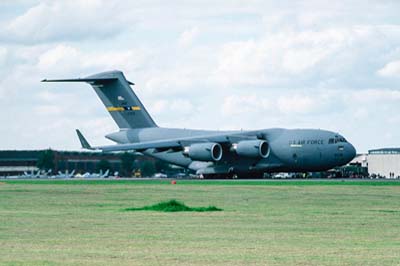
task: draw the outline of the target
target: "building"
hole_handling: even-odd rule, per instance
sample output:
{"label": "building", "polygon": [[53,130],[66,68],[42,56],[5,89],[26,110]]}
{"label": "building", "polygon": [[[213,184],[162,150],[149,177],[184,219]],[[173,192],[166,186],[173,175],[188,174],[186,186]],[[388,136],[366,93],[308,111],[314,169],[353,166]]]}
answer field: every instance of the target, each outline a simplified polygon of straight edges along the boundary
{"label": "building", "polygon": [[370,176],[382,177],[389,178],[400,178],[400,148],[384,148],[378,149],[370,150],[368,154],[368,171]]}
{"label": "building", "polygon": [[[59,171],[62,172],[75,170],[75,173],[97,172],[99,167],[99,163],[106,161],[109,169],[113,172],[116,171],[120,173],[124,172],[120,153],[83,152],[71,151],[57,151],[53,150],[53,162],[52,173],[56,175]],[[0,176],[7,176],[20,175],[26,172],[35,172],[39,170],[37,166],[39,160],[43,154],[44,150],[4,150],[0,152]],[[133,169],[138,168],[145,162],[148,162],[155,166],[155,160],[149,157],[132,155],[132,159]]]}
{"label": "building", "polygon": [[351,165],[359,165],[360,167],[367,168],[368,166],[368,154],[357,154],[355,158],[348,164]]}
{"label": "building", "polygon": [[19,151],[12,150],[8,151],[0,151],[0,176],[4,176],[17,175],[23,174],[25,172],[29,172],[36,171],[39,169],[36,167],[39,156],[38,151]]}

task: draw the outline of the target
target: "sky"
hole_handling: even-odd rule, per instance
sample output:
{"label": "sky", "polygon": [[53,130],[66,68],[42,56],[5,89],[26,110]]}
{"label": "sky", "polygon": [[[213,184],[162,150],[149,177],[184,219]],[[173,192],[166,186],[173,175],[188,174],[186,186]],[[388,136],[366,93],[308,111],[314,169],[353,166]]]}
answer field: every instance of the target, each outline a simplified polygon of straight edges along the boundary
{"label": "sky", "polygon": [[118,129],[91,87],[87,84],[41,83],[43,78],[75,78],[115,69],[123,71],[127,79],[135,83],[134,90],[158,125],[166,127],[225,130],[231,129],[296,128],[320,128],[342,133],[361,153],[378,147],[400,147],[400,1],[207,1],[154,1],[70,0],[66,1],[2,0],[0,4],[0,104],[3,110],[0,114],[0,149],[42,149],[79,150],[80,145],[75,133],[76,128],[80,128],[92,145],[112,144],[103,136]]}

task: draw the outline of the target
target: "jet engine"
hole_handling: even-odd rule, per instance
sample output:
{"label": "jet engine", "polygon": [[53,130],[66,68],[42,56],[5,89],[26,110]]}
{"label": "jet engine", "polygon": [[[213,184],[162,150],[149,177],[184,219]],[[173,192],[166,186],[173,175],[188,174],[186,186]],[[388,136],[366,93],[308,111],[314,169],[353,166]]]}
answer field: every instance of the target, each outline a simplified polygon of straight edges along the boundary
{"label": "jet engine", "polygon": [[262,140],[247,140],[245,141],[241,141],[236,144],[233,144],[232,148],[235,150],[238,155],[247,157],[260,158],[266,158],[269,156],[270,150],[269,144],[266,141]]}
{"label": "jet engine", "polygon": [[187,156],[193,160],[202,161],[219,161],[222,157],[223,151],[221,145],[217,143],[213,143],[209,142],[211,143],[196,143],[184,148],[183,154]]}

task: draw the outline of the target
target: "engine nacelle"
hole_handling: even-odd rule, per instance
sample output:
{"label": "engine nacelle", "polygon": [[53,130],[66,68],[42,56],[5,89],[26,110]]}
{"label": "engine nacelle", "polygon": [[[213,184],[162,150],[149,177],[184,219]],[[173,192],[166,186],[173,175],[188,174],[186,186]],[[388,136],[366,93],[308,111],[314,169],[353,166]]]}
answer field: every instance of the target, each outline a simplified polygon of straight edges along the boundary
{"label": "engine nacelle", "polygon": [[245,141],[241,141],[236,144],[233,145],[233,149],[235,150],[238,155],[243,156],[257,158],[268,158],[270,151],[269,143],[263,140],[247,140]]}
{"label": "engine nacelle", "polygon": [[222,157],[223,151],[221,145],[217,143],[196,143],[184,148],[183,154],[187,156],[193,160],[202,161],[219,161]]}

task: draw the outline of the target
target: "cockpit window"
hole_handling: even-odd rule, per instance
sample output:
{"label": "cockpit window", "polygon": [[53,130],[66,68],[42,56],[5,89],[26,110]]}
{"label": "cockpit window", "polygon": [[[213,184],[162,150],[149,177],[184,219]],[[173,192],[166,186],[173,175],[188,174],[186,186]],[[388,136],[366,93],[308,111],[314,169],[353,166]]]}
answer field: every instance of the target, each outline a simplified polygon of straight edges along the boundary
{"label": "cockpit window", "polygon": [[346,139],[340,136],[335,136],[335,138],[330,138],[328,142],[329,144],[340,143],[346,143],[347,141]]}

